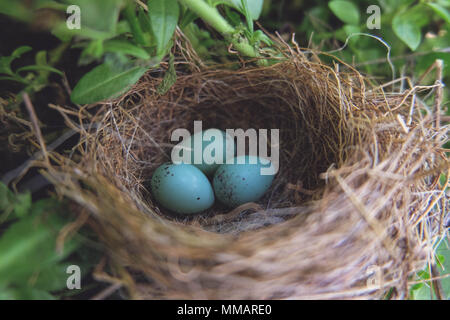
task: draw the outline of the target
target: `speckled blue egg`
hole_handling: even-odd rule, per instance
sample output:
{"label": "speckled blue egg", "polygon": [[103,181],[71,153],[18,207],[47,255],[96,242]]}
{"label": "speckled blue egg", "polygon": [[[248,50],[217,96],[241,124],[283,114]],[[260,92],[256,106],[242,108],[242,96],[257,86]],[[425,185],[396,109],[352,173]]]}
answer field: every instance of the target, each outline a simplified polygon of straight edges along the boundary
{"label": "speckled blue egg", "polygon": [[[236,207],[242,204],[259,200],[268,190],[274,178],[274,174],[266,175],[261,175],[261,168],[270,167],[270,163],[266,164],[262,164],[260,158],[253,156],[238,156],[233,159],[233,164],[224,164],[219,167],[215,173],[213,181],[214,192],[218,200],[229,207]],[[245,162],[239,165],[239,161]],[[254,162],[250,161],[251,158]]]}
{"label": "speckled blue egg", "polygon": [[[179,143],[175,148],[181,148],[180,153],[181,157],[185,151],[188,153],[188,162],[185,162],[195,166],[208,176],[212,176],[220,165],[226,162],[226,159],[234,157],[235,151],[235,144],[233,138],[220,129],[212,128],[194,134],[187,139]],[[202,155],[200,163],[195,163],[194,152],[198,152]],[[217,156],[219,161],[215,162],[216,156],[216,151],[220,148],[222,152],[222,157]],[[198,148],[194,143],[198,137],[202,141]],[[220,136],[219,140],[215,139]]]}
{"label": "speckled blue egg", "polygon": [[151,184],[152,192],[157,202],[163,207],[177,213],[184,214],[191,214],[200,212],[209,208],[213,205],[215,197],[211,184],[205,174],[193,165],[187,164],[177,164],[165,163],[156,169],[152,177]]}

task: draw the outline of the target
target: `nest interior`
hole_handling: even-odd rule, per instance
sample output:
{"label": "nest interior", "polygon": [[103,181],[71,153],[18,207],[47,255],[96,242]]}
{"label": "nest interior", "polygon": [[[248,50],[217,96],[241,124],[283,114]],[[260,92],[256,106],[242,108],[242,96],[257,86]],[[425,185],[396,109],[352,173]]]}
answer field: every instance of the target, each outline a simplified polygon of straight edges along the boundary
{"label": "nest interior", "polygon": [[[405,298],[408,293],[408,277],[432,258],[431,243],[444,232],[444,188],[439,185],[439,174],[449,166],[441,146],[446,138],[446,128],[435,128],[431,115],[424,115],[413,90],[388,95],[379,87],[372,86],[351,67],[341,72],[291,51],[289,59],[268,67],[246,67],[241,69],[192,67],[189,72],[179,72],[176,83],[163,96],[157,91],[162,81],[159,74],[148,74],[124,96],[95,108],[85,106],[78,112],[81,128],[65,113],[68,124],[80,131],[79,160],[75,161],[59,155],[60,165],[49,168],[47,175],[61,194],[75,200],[108,250],[112,267],[107,278],[122,283],[133,298],[197,299],[344,298],[382,297],[388,291],[395,297]],[[147,187],[153,171],[161,164],[170,160],[171,132],[179,127],[193,131],[193,120],[203,120],[203,128],[280,129],[280,169],[270,190],[259,203],[243,205],[231,212],[217,203],[205,214],[186,219],[169,214],[157,205]],[[186,62],[185,56],[178,66]]]}
{"label": "nest interior", "polygon": [[[109,148],[107,152],[111,154],[122,154],[126,160],[124,165],[121,157],[109,160],[116,169],[115,175],[119,177],[134,177],[134,179],[123,179],[120,184],[129,190],[134,188],[134,194],[147,204],[141,208],[149,212],[154,210],[168,218],[184,219],[159,208],[145,188],[155,169],[164,162],[170,161],[170,152],[176,142],[170,141],[171,132],[179,128],[185,128],[193,132],[194,121],[202,121],[203,129],[211,128],[228,129],[256,129],[257,135],[260,129],[269,130],[268,149],[270,150],[270,129],[279,129],[280,169],[273,186],[264,199],[252,208],[278,208],[298,206],[311,198],[320,198],[325,181],[319,178],[319,174],[326,171],[333,163],[342,163],[348,146],[353,145],[352,141],[356,139],[355,132],[339,127],[339,101],[332,99],[310,79],[299,77],[292,84],[275,73],[292,72],[287,65],[284,70],[256,70],[238,75],[234,72],[223,70],[203,73],[201,77],[194,75],[179,76],[177,83],[166,96],[160,96],[157,91],[158,78],[148,78],[143,82],[144,86],[154,83],[141,91],[137,90],[142,96],[130,95],[118,105],[127,110],[137,108],[130,123],[129,113],[120,113],[112,120],[121,123],[117,136],[108,135],[102,143],[107,142],[114,150]],[[194,217],[202,222],[204,218],[227,213],[227,209],[218,203],[205,214]],[[125,145],[116,138],[128,140],[133,139],[132,144]],[[138,131],[146,132],[140,136]],[[128,161],[132,158],[139,161]],[[231,224],[228,229],[233,230]]]}

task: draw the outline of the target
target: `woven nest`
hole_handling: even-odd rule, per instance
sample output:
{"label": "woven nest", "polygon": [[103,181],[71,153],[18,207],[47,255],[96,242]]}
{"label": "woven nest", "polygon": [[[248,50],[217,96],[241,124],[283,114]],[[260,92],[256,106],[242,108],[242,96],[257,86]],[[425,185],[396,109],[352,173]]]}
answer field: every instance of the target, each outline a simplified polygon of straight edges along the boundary
{"label": "woven nest", "polygon": [[[322,64],[314,53],[307,58],[303,53],[288,51],[285,58],[273,65],[264,67],[246,66],[233,70],[228,67],[205,67],[188,51],[182,49],[176,60],[177,81],[165,95],[158,94],[164,70],[149,72],[127,93],[118,99],[95,106],[85,106],[76,111],[60,108],[70,126],[81,133],[80,143],[74,157],[53,154],[59,165],[50,167],[46,175],[55,185],[59,193],[79,203],[80,220],[89,224],[107,248],[109,269],[100,265],[96,277],[125,287],[131,298],[162,299],[317,299],[380,298],[389,293],[392,298],[407,298],[409,278],[427,262],[433,263],[432,242],[444,232],[445,187],[439,184],[439,174],[447,171],[449,166],[442,146],[446,139],[447,129],[437,126],[435,117],[416,96],[422,90],[416,87],[397,94],[384,93],[383,88],[372,85],[350,66],[340,65],[340,70]],[[164,162],[170,161],[171,132],[177,128],[193,129],[193,120],[203,120],[203,128],[280,129],[280,169],[269,191],[258,203],[245,204],[231,211],[217,203],[205,213],[188,218],[168,213],[155,202],[148,187],[153,171]]]}

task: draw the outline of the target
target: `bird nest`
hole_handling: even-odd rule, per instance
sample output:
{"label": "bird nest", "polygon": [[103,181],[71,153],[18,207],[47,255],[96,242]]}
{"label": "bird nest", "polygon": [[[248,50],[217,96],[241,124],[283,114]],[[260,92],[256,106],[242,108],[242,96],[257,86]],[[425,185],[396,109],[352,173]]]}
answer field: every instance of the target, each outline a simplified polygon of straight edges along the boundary
{"label": "bird nest", "polygon": [[[419,98],[422,87],[415,87],[399,93],[387,93],[384,86],[375,86],[349,66],[331,67],[321,62],[316,54],[286,50],[284,58],[269,66],[241,65],[238,69],[227,66],[204,66],[189,50],[181,49],[176,59],[177,80],[165,94],[161,94],[163,68],[149,72],[125,94],[114,100],[73,110],[59,108],[72,128],[81,134],[80,143],[70,156],[52,153],[57,165],[49,166],[46,175],[55,185],[58,192],[76,202],[81,222],[87,222],[107,249],[109,268],[97,272],[98,277],[124,287],[131,298],[162,299],[321,299],[380,298],[388,294],[394,298],[407,298],[410,277],[428,261],[433,263],[432,242],[444,233],[445,187],[439,183],[440,174],[447,173],[449,166],[442,144],[446,141],[447,128],[439,126],[435,113],[429,111]],[[154,169],[170,160],[171,132],[178,128],[192,129],[194,120],[203,120],[203,128],[279,129],[280,167],[272,186],[260,201],[243,205],[231,211],[217,203],[204,213],[188,216],[174,215],[159,207],[148,187]]]}

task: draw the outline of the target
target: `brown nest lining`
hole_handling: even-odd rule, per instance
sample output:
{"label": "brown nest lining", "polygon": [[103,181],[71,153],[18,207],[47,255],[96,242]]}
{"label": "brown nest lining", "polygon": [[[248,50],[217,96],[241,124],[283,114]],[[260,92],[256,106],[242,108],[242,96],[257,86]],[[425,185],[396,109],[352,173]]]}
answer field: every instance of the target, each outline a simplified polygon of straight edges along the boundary
{"label": "brown nest lining", "polygon": [[[132,298],[208,299],[335,298],[381,298],[390,288],[393,297],[404,298],[408,295],[408,278],[428,261],[433,262],[431,243],[444,232],[445,188],[439,185],[439,174],[449,168],[442,145],[446,138],[447,128],[436,128],[433,115],[424,115],[418,99],[413,99],[416,89],[397,94],[385,94],[380,87],[371,86],[355,71],[339,72],[319,62],[312,62],[301,54],[291,52],[289,58],[269,67],[246,67],[238,70],[199,67],[191,62],[191,71],[178,74],[177,80],[166,95],[157,94],[162,77],[149,73],[127,94],[98,108],[84,107],[78,112],[81,129],[80,159],[76,162],[55,154],[62,166],[51,167],[47,175],[55,184],[59,192],[79,203],[82,216],[89,212],[90,224],[108,249],[113,275],[101,278],[126,286]],[[203,120],[203,128],[280,128],[280,169],[270,190],[259,203],[245,205],[231,212],[217,204],[205,214],[189,219],[170,215],[157,205],[147,187],[153,171],[162,163],[168,161],[173,143],[169,142],[172,130],[185,127],[192,132],[194,120]],[[75,129],[80,126],[70,120],[70,112],[66,111],[67,120]]]}

